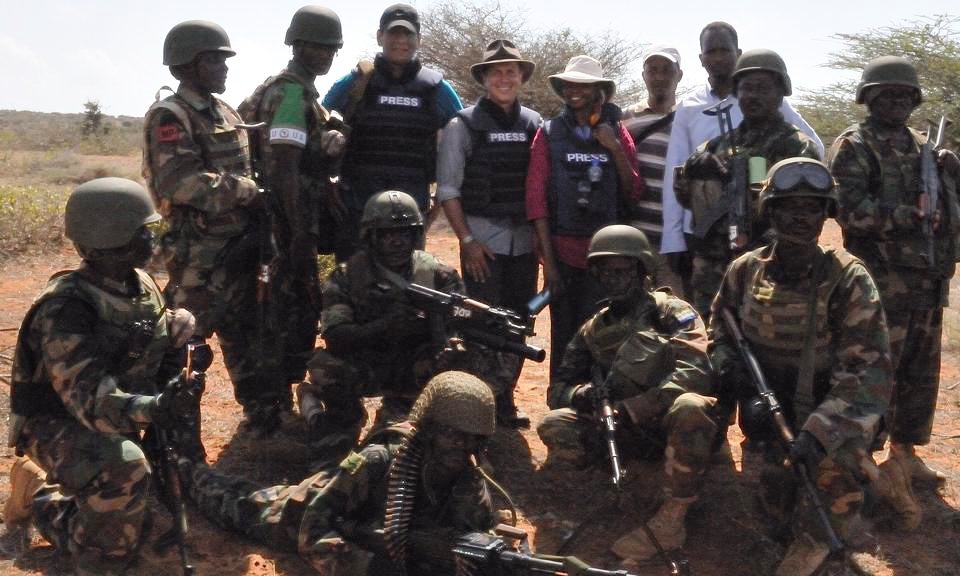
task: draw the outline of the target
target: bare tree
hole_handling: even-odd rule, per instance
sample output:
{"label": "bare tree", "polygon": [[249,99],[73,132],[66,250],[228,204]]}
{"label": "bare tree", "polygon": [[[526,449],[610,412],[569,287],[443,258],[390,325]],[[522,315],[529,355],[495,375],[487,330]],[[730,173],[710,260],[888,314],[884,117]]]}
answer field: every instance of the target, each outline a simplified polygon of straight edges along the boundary
{"label": "bare tree", "polygon": [[481,60],[484,47],[491,41],[502,38],[511,40],[517,45],[525,58],[538,64],[534,75],[524,88],[521,98],[525,105],[536,110],[546,117],[556,115],[562,108],[562,102],[549,87],[547,77],[562,71],[570,57],[581,54],[592,56],[601,62],[606,76],[616,81],[618,90],[614,100],[622,104],[631,104],[644,97],[644,87],[632,68],[641,56],[643,45],[623,38],[609,31],[594,38],[582,35],[567,27],[547,30],[531,30],[526,23],[530,20],[519,10],[505,9],[498,2],[462,3],[448,0],[433,6],[422,14],[422,40],[420,56],[423,63],[440,70],[466,102],[473,103],[484,91],[473,79],[469,71],[470,65]]}

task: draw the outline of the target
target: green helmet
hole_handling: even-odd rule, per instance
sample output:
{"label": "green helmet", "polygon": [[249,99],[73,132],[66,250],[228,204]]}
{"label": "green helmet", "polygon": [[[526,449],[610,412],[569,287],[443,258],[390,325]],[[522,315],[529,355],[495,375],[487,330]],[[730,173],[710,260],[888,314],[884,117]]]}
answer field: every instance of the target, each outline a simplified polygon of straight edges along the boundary
{"label": "green helmet", "polygon": [[141,226],[159,221],[162,217],[156,211],[152,200],[143,186],[131,180],[114,177],[93,179],[78,186],[68,198],[65,211],[65,236],[82,247],[93,249],[110,249],[126,245]]}
{"label": "green helmet", "polygon": [[209,21],[199,20],[190,20],[178,24],[169,31],[164,41],[163,54],[163,64],[167,66],[184,65],[193,61],[200,53],[209,51],[222,52],[234,57],[235,52],[231,47],[229,37],[223,28],[217,24]]}
{"label": "green helmet", "polygon": [[922,93],[915,67],[905,58],[894,56],[883,56],[874,59],[867,63],[863,70],[861,80],[857,88],[856,97],[856,103],[861,104],[865,103],[865,92],[867,88],[886,85],[911,87],[916,90],[916,104],[919,105],[922,100]]}
{"label": "green helmet", "polygon": [[647,238],[643,232],[634,226],[621,224],[607,226],[597,231],[590,240],[587,257],[588,262],[596,258],[608,256],[624,256],[638,259],[648,274],[652,273],[657,268],[657,257]]}
{"label": "green helmet", "polygon": [[810,197],[821,198],[827,201],[827,211],[830,216],[836,215],[837,201],[835,193],[835,182],[827,166],[818,160],[802,157],[786,158],[778,162],[771,167],[761,189],[759,197],[759,210],[762,214],[773,200],[792,197]]}
{"label": "green helmet", "polygon": [[409,420],[417,427],[426,422],[441,424],[468,434],[491,436],[496,432],[496,413],[494,396],[489,386],[481,380],[465,372],[448,371],[438,374],[430,379],[416,400],[409,414]]}
{"label": "green helmet", "polygon": [[740,76],[749,72],[761,70],[773,72],[779,76],[784,90],[784,96],[790,96],[792,92],[792,84],[783,60],[776,52],[766,49],[754,49],[743,52],[738,59],[733,73],[734,89],[735,93]]}
{"label": "green helmet", "polygon": [[381,229],[412,227],[419,228],[422,234],[424,220],[417,204],[413,197],[404,192],[391,190],[378,193],[373,196],[366,202],[360,222],[360,236],[364,239],[368,238],[371,231]]}
{"label": "green helmet", "polygon": [[323,45],[334,45],[341,49],[343,45],[341,23],[337,14],[331,9],[316,5],[309,5],[301,8],[295,13],[286,32],[285,45],[291,45],[298,40],[311,42]]}

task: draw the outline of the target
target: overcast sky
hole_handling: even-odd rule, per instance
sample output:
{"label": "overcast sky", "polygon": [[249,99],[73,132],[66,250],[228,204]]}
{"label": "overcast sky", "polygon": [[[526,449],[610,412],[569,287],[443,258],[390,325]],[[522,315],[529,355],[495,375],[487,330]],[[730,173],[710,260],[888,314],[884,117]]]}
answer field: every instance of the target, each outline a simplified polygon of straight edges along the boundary
{"label": "overcast sky", "polygon": [[[225,27],[238,54],[231,59],[225,99],[236,105],[265,78],[281,70],[291,53],[282,40],[291,15],[304,1],[198,0],[80,0],[4,0],[0,29],[0,109],[81,112],[86,100],[99,100],[105,113],[142,116],[160,86],[175,82],[161,62],[163,36],[177,22],[192,19],[210,19]],[[646,44],[671,44],[680,49],[685,86],[701,85],[706,79],[698,60],[698,32],[708,21],[727,20],[739,30],[741,48],[773,48],[785,58],[795,89],[814,88],[848,76],[822,67],[829,54],[843,47],[830,36],[839,32],[860,32],[871,28],[900,25],[910,20],[947,11],[950,7],[943,0],[873,1],[806,0],[802,2],[691,0],[676,2],[628,2],[608,0],[501,0],[502,6],[520,8],[535,29],[572,25],[585,34],[615,33]],[[377,53],[375,34],[380,14],[390,1],[340,0],[325,3],[341,16],[346,41],[329,75],[318,79],[317,86],[322,95],[333,81],[349,71],[359,57]],[[437,0],[419,0],[410,2],[424,11]],[[637,6],[626,12],[616,7]]]}

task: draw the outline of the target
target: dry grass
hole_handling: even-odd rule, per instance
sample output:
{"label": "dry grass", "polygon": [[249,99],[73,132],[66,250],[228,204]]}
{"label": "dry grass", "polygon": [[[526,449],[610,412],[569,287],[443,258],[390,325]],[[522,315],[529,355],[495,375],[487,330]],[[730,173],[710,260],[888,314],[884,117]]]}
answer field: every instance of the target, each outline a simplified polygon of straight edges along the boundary
{"label": "dry grass", "polygon": [[35,248],[41,249],[60,246],[63,236],[63,210],[67,195],[67,189],[57,187],[45,188],[30,186],[0,186],[0,262],[13,255]]}

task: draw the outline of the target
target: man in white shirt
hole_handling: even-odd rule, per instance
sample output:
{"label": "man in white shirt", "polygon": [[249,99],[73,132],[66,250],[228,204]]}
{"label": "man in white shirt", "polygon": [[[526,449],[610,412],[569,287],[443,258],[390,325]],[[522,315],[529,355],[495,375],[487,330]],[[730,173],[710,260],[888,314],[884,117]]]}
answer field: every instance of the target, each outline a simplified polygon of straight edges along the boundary
{"label": "man in white shirt", "polygon": [[[682,165],[701,143],[719,135],[719,128],[716,116],[707,116],[703,111],[725,99],[734,105],[730,110],[733,127],[738,126],[743,117],[733,90],[733,71],[741,51],[738,46],[737,32],[730,24],[723,22],[713,22],[704,27],[700,35],[700,62],[708,74],[708,83],[692,95],[686,98],[677,105],[666,156],[663,183],[663,227],[660,252],[664,254],[673,270],[684,280],[688,280],[692,271],[692,261],[688,251],[684,233],[691,233],[691,214],[678,203],[674,191],[674,167]],[[794,125],[814,140],[822,157],[824,148],[822,142],[813,129],[784,98],[779,110],[785,121]]]}

